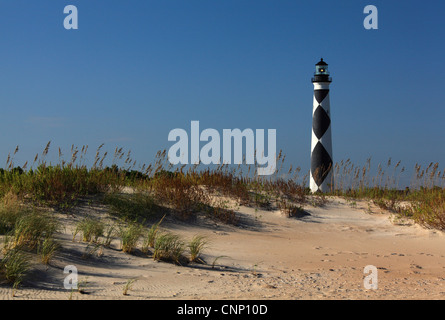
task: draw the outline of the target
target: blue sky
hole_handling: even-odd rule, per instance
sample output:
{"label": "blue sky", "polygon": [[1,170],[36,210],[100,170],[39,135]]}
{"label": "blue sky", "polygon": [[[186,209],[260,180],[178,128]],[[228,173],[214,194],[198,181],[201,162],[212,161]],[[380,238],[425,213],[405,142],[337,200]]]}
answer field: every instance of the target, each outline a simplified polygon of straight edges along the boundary
{"label": "blue sky", "polygon": [[[277,148],[286,153],[286,163],[309,170],[313,86],[311,82],[315,64],[322,57],[328,62],[333,82],[331,86],[331,106],[334,161],[349,159],[361,165],[371,156],[374,166],[391,158],[411,168],[417,163],[445,162],[444,124],[445,114],[443,100],[445,68],[443,58],[445,52],[443,15],[445,4],[441,1],[322,0],[318,1],[262,0],[139,0],[117,1],[80,0],[48,1],[0,0],[0,134],[0,164],[19,145],[20,151],[15,158],[17,166],[33,158],[51,139],[54,155],[58,146],[68,155],[71,145],[90,145],[90,157],[94,159],[94,151],[102,142],[110,152],[117,146],[132,150],[133,158],[140,163],[150,163],[159,149],[167,149],[173,144],[166,139],[170,130],[180,127],[190,132],[190,121],[199,119],[201,129],[214,128],[221,131],[226,128],[277,129]],[[379,30],[365,30],[363,9],[370,3],[379,9]],[[79,12],[79,30],[65,30],[63,9],[66,5],[76,5]]]}

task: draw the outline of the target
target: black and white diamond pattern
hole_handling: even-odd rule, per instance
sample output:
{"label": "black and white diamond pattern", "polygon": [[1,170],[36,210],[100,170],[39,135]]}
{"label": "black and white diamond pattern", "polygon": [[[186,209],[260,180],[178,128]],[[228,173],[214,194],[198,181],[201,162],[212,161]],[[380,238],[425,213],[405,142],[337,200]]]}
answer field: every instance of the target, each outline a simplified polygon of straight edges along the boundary
{"label": "black and white diamond pattern", "polygon": [[314,133],[318,139],[321,139],[330,126],[330,118],[329,116],[321,105],[319,105],[316,109],[313,115],[313,129]]}
{"label": "black and white diamond pattern", "polygon": [[314,90],[314,96],[316,100],[320,105],[329,93],[329,89],[316,89],[318,90]]}
{"label": "black and white diamond pattern", "polygon": [[311,179],[310,183],[312,192],[322,191],[323,192],[328,190],[332,183],[331,179],[332,175],[331,173],[333,164],[332,155],[331,126],[329,95],[329,84],[314,83],[315,88],[314,93],[314,104],[312,132],[311,173]]}

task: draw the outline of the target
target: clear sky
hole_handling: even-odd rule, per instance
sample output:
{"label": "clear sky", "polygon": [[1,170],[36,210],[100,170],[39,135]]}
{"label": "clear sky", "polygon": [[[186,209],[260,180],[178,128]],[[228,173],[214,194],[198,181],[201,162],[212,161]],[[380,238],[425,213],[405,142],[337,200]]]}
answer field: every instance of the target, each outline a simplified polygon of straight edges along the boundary
{"label": "clear sky", "polygon": [[[15,162],[21,165],[43,149],[48,141],[52,140],[53,154],[59,146],[67,155],[71,145],[89,145],[91,159],[101,142],[111,151],[117,146],[132,150],[133,158],[140,163],[150,163],[159,149],[168,149],[173,143],[167,140],[168,132],[176,127],[190,131],[190,121],[199,119],[201,129],[277,129],[277,148],[286,154],[286,163],[309,170],[313,86],[311,82],[315,64],[322,56],[329,65],[333,82],[331,86],[331,107],[334,162],[349,159],[360,165],[371,156],[374,166],[391,158],[411,168],[417,163],[439,162],[442,169],[445,164],[444,58],[445,48],[444,2],[436,0],[417,1],[343,0],[298,1],[294,0],[106,0],[42,0],[36,1],[0,0],[0,163],[5,163],[8,153],[20,146]],[[365,30],[363,8],[369,4],[375,5],[379,11],[379,30]],[[64,30],[65,5],[77,5],[79,17],[79,30]]]}

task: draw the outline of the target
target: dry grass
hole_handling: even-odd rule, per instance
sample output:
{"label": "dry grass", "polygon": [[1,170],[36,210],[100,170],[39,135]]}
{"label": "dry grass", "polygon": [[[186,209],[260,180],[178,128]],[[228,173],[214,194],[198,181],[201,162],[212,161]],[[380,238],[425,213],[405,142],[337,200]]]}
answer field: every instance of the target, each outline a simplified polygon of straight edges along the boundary
{"label": "dry grass", "polygon": [[[214,202],[215,196],[229,197],[239,204],[268,209],[275,203],[292,203],[295,208],[284,207],[290,213],[303,208],[306,204],[323,205],[326,201],[326,193],[309,197],[310,192],[307,186],[309,173],[302,175],[300,167],[284,169],[285,155],[280,151],[277,157],[277,171],[273,176],[261,177],[256,175],[257,169],[256,165],[240,166],[217,165],[214,169],[202,168],[198,165],[173,167],[168,163],[166,149],[157,153],[155,164],[139,165],[131,158],[131,151],[124,152],[122,148],[116,148],[111,167],[106,166],[108,152],[102,152],[103,144],[97,148],[93,163],[89,168],[85,165],[88,146],[84,146],[79,150],[76,146],[71,148],[69,160],[64,160],[62,152],[59,148],[59,162],[55,165],[47,165],[46,158],[50,149],[49,142],[42,153],[36,155],[33,164],[36,168],[27,169],[27,163],[22,167],[15,167],[13,159],[18,150],[18,146],[13,155],[8,157],[5,169],[0,169],[0,195],[14,203],[18,200],[53,206],[59,209],[69,209],[82,196],[100,193],[104,195],[104,202],[110,205],[120,217],[141,221],[166,214],[171,214],[183,220],[191,219],[201,212],[226,223],[236,224],[238,221],[235,210],[226,206],[223,202]],[[426,168],[416,163],[410,187],[400,191],[399,185],[402,177],[406,170],[400,161],[396,162],[390,159],[384,164],[379,164],[373,173],[370,157],[363,166],[357,166],[348,159],[335,164],[333,170],[330,195],[336,195],[348,198],[359,198],[371,200],[383,208],[411,217],[420,223],[436,228],[443,229],[443,202],[445,171],[440,171],[439,163],[430,163]],[[0,231],[5,232],[11,229],[17,217],[14,210],[4,210],[0,208]],[[115,192],[126,186],[131,186],[139,191],[132,195],[122,195]],[[402,201],[408,201],[413,205],[402,208],[397,204]],[[116,164],[123,162],[120,167]]]}
{"label": "dry grass", "polygon": [[[299,167],[284,168],[285,157],[280,150],[276,160],[278,169],[273,176],[258,177],[256,165],[240,166],[217,165],[213,168],[202,168],[198,165],[173,167],[167,161],[166,150],[158,152],[154,164],[138,164],[131,157],[131,153],[116,148],[110,166],[106,166],[108,153],[102,151],[103,145],[97,148],[92,165],[86,165],[88,145],[79,149],[73,146],[69,154],[69,160],[64,160],[62,151],[58,149],[59,160],[56,164],[46,161],[52,144],[48,143],[41,154],[37,154],[31,165],[15,166],[14,157],[18,149],[7,160],[5,169],[0,169],[0,233],[7,236],[3,251],[5,256],[0,266],[0,272],[16,283],[21,282],[27,269],[26,260],[27,254],[39,253],[43,263],[49,263],[59,247],[54,237],[60,226],[44,208],[52,207],[61,212],[69,211],[84,196],[98,195],[119,221],[132,221],[123,224],[116,233],[116,226],[106,226],[98,221],[84,219],[77,227],[75,234],[81,233],[84,241],[95,243],[87,251],[110,245],[115,236],[120,238],[123,252],[133,253],[145,231],[147,222],[167,216],[184,220],[194,219],[201,214],[224,223],[236,225],[240,222],[235,206],[249,206],[262,209],[278,208],[289,217],[298,216],[303,213],[306,205],[322,206],[328,201],[328,195],[344,197],[353,203],[357,199],[364,199],[398,215],[409,218],[427,227],[445,230],[445,170],[441,171],[438,163],[430,163],[427,167],[416,164],[410,186],[401,188],[401,181],[407,171],[400,161],[395,162],[391,159],[373,169],[369,158],[363,166],[354,165],[350,159],[334,164],[330,193],[312,195],[307,185],[309,173],[304,174]],[[160,222],[152,225],[145,237],[142,246],[142,251],[146,253],[153,247],[153,259],[183,263],[184,251],[188,246],[191,261],[199,261],[205,242],[203,238],[197,238],[188,245],[176,235],[169,233],[158,233]],[[126,187],[130,187],[135,193],[127,194],[120,192]],[[99,237],[104,237],[104,243],[99,243]]]}

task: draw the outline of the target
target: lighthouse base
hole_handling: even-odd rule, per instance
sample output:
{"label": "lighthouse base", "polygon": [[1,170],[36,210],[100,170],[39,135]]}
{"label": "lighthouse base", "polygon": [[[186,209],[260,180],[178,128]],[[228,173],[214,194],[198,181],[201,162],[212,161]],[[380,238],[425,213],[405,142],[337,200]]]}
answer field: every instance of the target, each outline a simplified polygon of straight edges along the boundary
{"label": "lighthouse base", "polygon": [[316,182],[313,176],[311,171],[310,176],[310,189],[312,193],[322,192],[320,193],[332,192],[334,189],[334,182],[332,174],[331,170],[326,176],[325,180],[319,186]]}

